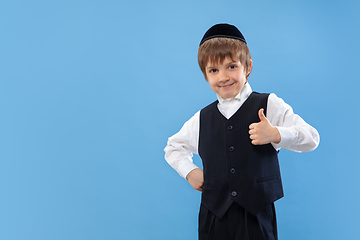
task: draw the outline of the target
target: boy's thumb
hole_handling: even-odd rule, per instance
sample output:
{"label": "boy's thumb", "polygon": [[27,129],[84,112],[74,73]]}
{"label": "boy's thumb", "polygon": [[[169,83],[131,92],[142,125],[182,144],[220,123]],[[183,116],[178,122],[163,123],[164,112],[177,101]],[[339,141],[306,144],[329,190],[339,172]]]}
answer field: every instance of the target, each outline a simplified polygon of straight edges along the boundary
{"label": "boy's thumb", "polygon": [[260,120],[261,121],[267,121],[267,120],[264,114],[264,110],[265,109],[261,108],[258,113]]}

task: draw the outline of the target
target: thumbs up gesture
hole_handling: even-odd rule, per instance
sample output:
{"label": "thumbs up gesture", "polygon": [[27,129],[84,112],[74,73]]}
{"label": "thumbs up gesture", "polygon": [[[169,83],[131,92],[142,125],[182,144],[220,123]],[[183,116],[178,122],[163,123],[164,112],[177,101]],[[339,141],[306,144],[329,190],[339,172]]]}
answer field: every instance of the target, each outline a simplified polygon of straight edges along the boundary
{"label": "thumbs up gesture", "polygon": [[281,141],[281,137],[279,132],[277,128],[272,126],[271,124],[265,116],[264,113],[264,109],[262,108],[258,111],[259,119],[260,117],[260,122],[256,123],[252,123],[249,127],[249,132],[251,141],[252,140],[252,145],[262,145],[267,144],[272,142],[274,143],[278,143]]}

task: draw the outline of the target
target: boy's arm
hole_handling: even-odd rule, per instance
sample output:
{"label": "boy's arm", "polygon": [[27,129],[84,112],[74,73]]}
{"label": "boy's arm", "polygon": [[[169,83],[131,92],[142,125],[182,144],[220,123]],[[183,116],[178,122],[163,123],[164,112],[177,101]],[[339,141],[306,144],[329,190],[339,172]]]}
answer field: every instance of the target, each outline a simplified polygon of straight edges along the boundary
{"label": "boy's arm", "polygon": [[186,122],[179,132],[172,136],[168,140],[167,145],[164,150],[165,152],[165,158],[169,165],[177,171],[179,175],[188,180],[190,176],[189,173],[198,168],[193,162],[192,155],[193,157],[193,153],[198,154],[198,144],[199,124],[200,112],[198,112]]}
{"label": "boy's arm", "polygon": [[304,121],[300,116],[294,113],[290,105],[286,104],[281,98],[279,98],[274,94],[270,94],[268,100],[267,112],[266,117],[269,123],[277,129],[280,135],[280,142],[275,141],[271,141],[271,143],[277,151],[282,148],[297,152],[308,152],[313,150],[318,146],[320,138],[317,130]]}

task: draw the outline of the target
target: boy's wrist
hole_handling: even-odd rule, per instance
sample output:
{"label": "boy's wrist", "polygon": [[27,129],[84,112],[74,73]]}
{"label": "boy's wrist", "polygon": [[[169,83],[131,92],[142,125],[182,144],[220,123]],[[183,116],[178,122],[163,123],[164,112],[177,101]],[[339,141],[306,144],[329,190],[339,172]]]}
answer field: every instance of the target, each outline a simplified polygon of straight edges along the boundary
{"label": "boy's wrist", "polygon": [[296,141],[296,131],[291,127],[276,127],[280,135],[280,142],[278,143],[273,142],[280,148],[283,148],[290,145],[295,141]]}
{"label": "boy's wrist", "polygon": [[179,174],[184,178],[187,180],[188,177],[191,172],[196,169],[198,169],[200,168],[191,162],[189,162],[185,164],[179,169]]}
{"label": "boy's wrist", "polygon": [[280,132],[277,127],[273,127],[273,130],[274,134],[273,141],[271,141],[275,144],[279,144],[281,141],[281,136]]}

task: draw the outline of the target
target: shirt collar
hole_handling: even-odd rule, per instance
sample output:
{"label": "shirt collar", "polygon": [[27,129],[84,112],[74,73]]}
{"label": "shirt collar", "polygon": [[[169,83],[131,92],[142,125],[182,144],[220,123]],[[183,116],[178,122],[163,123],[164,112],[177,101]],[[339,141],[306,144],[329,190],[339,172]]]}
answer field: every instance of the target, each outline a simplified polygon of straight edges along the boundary
{"label": "shirt collar", "polygon": [[240,101],[241,103],[245,102],[245,101],[249,96],[252,92],[252,91],[251,87],[249,83],[246,83],[242,89],[241,90],[239,94],[233,98],[226,99],[222,98],[218,93],[217,96],[220,106],[221,104],[225,104],[229,102],[236,101]]}

